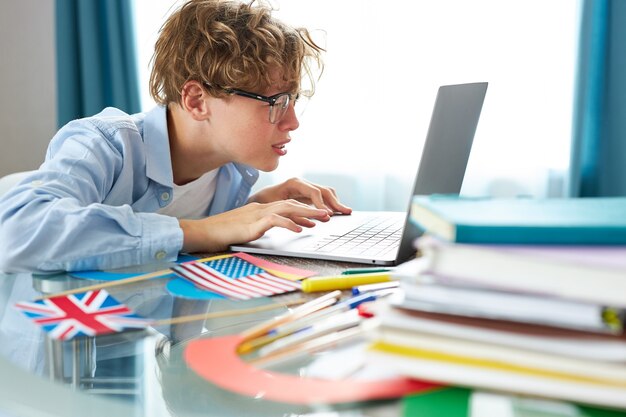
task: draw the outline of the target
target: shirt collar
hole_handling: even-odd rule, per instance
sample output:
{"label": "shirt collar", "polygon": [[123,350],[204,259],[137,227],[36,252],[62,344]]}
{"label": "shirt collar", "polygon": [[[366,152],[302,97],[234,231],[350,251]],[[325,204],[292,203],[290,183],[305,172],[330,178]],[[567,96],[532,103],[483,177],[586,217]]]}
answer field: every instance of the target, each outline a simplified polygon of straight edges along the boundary
{"label": "shirt collar", "polygon": [[145,116],[143,131],[143,138],[146,149],[146,175],[151,179],[163,185],[173,187],[173,172],[171,163],[171,159],[169,139],[167,124],[167,118],[166,107],[160,105],[149,111]]}

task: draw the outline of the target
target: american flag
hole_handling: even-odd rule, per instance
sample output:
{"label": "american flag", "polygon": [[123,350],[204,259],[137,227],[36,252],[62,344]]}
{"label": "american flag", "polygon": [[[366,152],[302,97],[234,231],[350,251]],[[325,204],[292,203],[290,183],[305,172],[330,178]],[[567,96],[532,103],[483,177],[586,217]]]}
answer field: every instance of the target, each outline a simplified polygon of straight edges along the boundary
{"label": "american flag", "polygon": [[209,291],[217,293],[233,299],[242,300],[284,293],[301,289],[300,283],[277,277],[271,274],[247,261],[235,256],[231,256],[204,262],[191,262],[183,263],[172,268],[173,271],[182,277],[189,280],[198,286]]}
{"label": "american flag", "polygon": [[132,310],[119,302],[104,290],[96,290],[77,294],[56,297],[30,302],[21,302],[14,305],[28,317],[41,326],[53,339],[68,340],[78,336],[94,336],[118,332],[128,328],[145,328],[150,322],[134,314]]}

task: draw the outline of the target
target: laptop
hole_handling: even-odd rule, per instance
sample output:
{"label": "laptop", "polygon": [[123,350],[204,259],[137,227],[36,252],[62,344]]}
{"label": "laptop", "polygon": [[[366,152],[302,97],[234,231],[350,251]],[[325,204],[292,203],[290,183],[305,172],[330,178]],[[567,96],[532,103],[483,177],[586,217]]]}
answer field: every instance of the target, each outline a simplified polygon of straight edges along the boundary
{"label": "laptop", "polygon": [[[230,250],[258,254],[286,256],[381,265],[395,265],[407,260],[416,253],[412,243],[422,233],[409,219],[409,209],[404,212],[380,212],[354,211],[349,215],[335,215],[327,223],[317,222],[315,227],[297,233],[281,228],[272,228],[261,238],[246,244],[231,245]],[[423,151],[414,182],[412,195],[456,194],[460,192],[465,172],[488,84],[482,82],[476,83],[441,86],[438,91]]]}

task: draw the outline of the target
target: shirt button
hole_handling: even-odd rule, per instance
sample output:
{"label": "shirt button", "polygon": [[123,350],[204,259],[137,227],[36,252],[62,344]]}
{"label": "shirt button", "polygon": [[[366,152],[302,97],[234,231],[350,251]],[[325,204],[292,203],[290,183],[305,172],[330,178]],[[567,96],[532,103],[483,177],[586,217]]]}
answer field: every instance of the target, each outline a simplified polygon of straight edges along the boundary
{"label": "shirt button", "polygon": [[161,195],[161,199],[164,201],[168,201],[170,198],[170,193],[166,192],[163,192]]}
{"label": "shirt button", "polygon": [[35,180],[31,182],[31,186],[36,187],[38,187],[44,184],[45,183],[41,180]]}
{"label": "shirt button", "polygon": [[165,251],[161,250],[162,251],[158,251],[155,255],[155,258],[158,260],[163,260],[167,255],[167,253]]}

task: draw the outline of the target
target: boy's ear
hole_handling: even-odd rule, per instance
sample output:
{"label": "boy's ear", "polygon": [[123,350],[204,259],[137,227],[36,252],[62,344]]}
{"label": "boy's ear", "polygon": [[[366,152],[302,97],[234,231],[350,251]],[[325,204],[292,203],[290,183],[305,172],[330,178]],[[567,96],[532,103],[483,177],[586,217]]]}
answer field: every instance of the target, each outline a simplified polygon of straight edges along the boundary
{"label": "boy's ear", "polygon": [[187,111],[192,117],[194,119],[199,121],[204,120],[209,116],[209,107],[206,100],[208,94],[206,91],[198,81],[191,80],[186,82],[183,86],[181,93],[181,105],[185,111]]}

